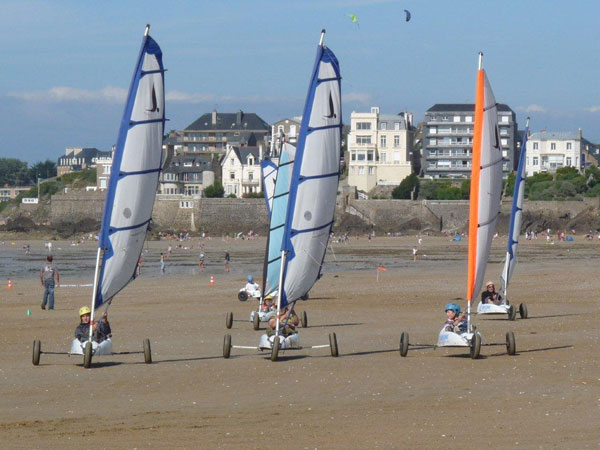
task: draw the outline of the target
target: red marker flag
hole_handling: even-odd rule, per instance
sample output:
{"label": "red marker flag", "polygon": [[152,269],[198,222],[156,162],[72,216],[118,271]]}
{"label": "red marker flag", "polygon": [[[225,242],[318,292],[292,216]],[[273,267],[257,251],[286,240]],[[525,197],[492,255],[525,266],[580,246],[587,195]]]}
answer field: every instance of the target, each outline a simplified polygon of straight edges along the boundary
{"label": "red marker flag", "polygon": [[388,271],[386,270],[388,269],[383,266],[379,265],[377,268],[378,271]]}

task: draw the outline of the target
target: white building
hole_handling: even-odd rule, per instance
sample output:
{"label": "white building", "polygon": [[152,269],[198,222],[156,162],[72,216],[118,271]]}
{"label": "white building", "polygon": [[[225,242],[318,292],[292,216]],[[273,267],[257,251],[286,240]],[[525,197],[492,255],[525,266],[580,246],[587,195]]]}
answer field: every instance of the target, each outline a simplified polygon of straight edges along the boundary
{"label": "white building", "polygon": [[272,157],[278,157],[281,150],[281,144],[280,135],[283,134],[287,142],[296,147],[300,129],[302,118],[301,116],[299,117],[295,117],[279,120],[273,124],[272,129],[271,138],[275,139]]}
{"label": "white building", "polygon": [[97,156],[96,161],[97,181],[96,188],[102,190],[107,189],[110,177],[112,162],[113,162],[112,153],[111,155]]}
{"label": "white building", "polygon": [[241,147],[228,145],[225,155],[221,161],[222,171],[222,183],[226,197],[232,194],[239,198],[243,197],[244,194],[254,193],[258,193],[262,191],[262,181],[261,176],[260,163],[263,157],[263,150],[262,146],[256,147]]}
{"label": "white building", "polygon": [[558,168],[570,166],[580,170],[582,162],[582,133],[580,128],[578,133],[560,132],[544,132],[532,133],[528,138],[526,146],[526,175],[531,176],[536,173],[547,172],[554,173]]}
{"label": "white building", "polygon": [[351,128],[348,138],[349,166],[348,185],[355,186],[359,190],[367,192],[378,185],[397,185],[406,177],[411,174],[411,155],[413,140],[412,113],[395,115],[379,114],[379,107],[372,107],[369,113],[351,112]]}

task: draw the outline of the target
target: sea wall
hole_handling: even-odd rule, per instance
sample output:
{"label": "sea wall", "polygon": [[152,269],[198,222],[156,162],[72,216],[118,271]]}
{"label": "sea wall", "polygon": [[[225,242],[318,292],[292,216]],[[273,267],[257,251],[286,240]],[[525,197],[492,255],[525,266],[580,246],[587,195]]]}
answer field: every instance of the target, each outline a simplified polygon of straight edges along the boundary
{"label": "sea wall", "polygon": [[[403,232],[411,230],[423,230],[455,232],[467,230],[469,210],[468,201],[453,201],[367,200],[356,200],[349,196],[340,195],[336,207],[336,229],[351,232],[370,230],[382,232]],[[211,233],[232,233],[252,230],[264,234],[268,227],[265,203],[263,199],[220,199],[158,195],[154,205],[153,220],[156,228],[180,231],[205,231]],[[574,228],[578,231],[600,228],[598,199],[586,199],[582,201],[553,202],[549,201],[525,201],[524,208],[523,228],[541,230],[545,229]],[[70,191],[52,196],[50,207],[50,219],[53,224],[68,222],[76,223],[85,220],[101,221],[105,192]],[[503,201],[497,228],[500,233],[507,233],[510,214],[511,200]]]}

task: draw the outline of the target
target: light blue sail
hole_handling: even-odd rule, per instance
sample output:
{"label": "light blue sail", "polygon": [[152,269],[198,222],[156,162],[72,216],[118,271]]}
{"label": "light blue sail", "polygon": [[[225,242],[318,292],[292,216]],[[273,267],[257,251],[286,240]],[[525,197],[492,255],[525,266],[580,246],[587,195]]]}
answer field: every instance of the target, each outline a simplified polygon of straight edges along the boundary
{"label": "light blue sail", "polygon": [[281,294],[279,301],[282,307],[308,293],[320,276],[330,233],[333,223],[339,177],[342,123],[341,98],[341,78],[338,60],[332,51],[324,45],[320,40],[303,113],[293,171],[285,223],[285,233],[281,250],[285,253],[285,261]]}
{"label": "light blue sail", "polygon": [[263,281],[263,298],[274,293],[278,290],[281,266],[281,248],[285,231],[284,227],[286,218],[287,205],[289,196],[290,184],[296,149],[288,143],[284,143],[277,169],[272,198],[272,211],[270,217],[270,225],[264,270]]}
{"label": "light blue sail", "polygon": [[110,300],[134,278],[139,257],[141,253],[150,222],[162,164],[162,144],[165,120],[164,93],[164,71],[160,46],[148,35],[146,30],[131,82],[114,154],[110,180],[107,192],[99,239],[99,246],[102,251],[102,256],[95,294],[94,308],[96,309]]}
{"label": "light blue sail", "polygon": [[265,159],[260,163],[261,169],[261,173],[263,189],[266,205],[267,210],[267,214],[270,220],[271,215],[275,183],[276,178],[278,169],[276,164],[270,159]]}

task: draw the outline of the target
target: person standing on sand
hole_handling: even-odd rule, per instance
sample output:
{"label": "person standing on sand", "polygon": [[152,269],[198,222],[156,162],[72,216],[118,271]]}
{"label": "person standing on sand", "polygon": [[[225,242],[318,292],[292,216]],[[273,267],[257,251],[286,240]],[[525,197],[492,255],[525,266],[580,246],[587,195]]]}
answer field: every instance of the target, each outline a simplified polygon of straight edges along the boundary
{"label": "person standing on sand", "polygon": [[413,248],[413,262],[416,262],[417,260],[417,258],[418,248]]}
{"label": "person standing on sand", "polygon": [[230,255],[228,251],[226,251],[225,254],[225,272],[228,273],[230,272]]}
{"label": "person standing on sand", "polygon": [[46,263],[40,272],[40,280],[44,290],[43,300],[41,305],[41,309],[46,310],[46,304],[48,304],[48,310],[54,310],[54,292],[55,286],[59,285],[60,281],[59,272],[54,264],[52,255],[48,255],[46,259]]}
{"label": "person standing on sand", "polygon": [[164,275],[166,266],[165,261],[165,257],[163,253],[160,253],[160,265],[161,271]]}
{"label": "person standing on sand", "polygon": [[199,260],[199,267],[201,271],[203,271],[205,266],[205,257],[204,253],[200,253]]}
{"label": "person standing on sand", "polygon": [[172,255],[172,246],[170,243],[167,250],[167,256],[169,259]]}

